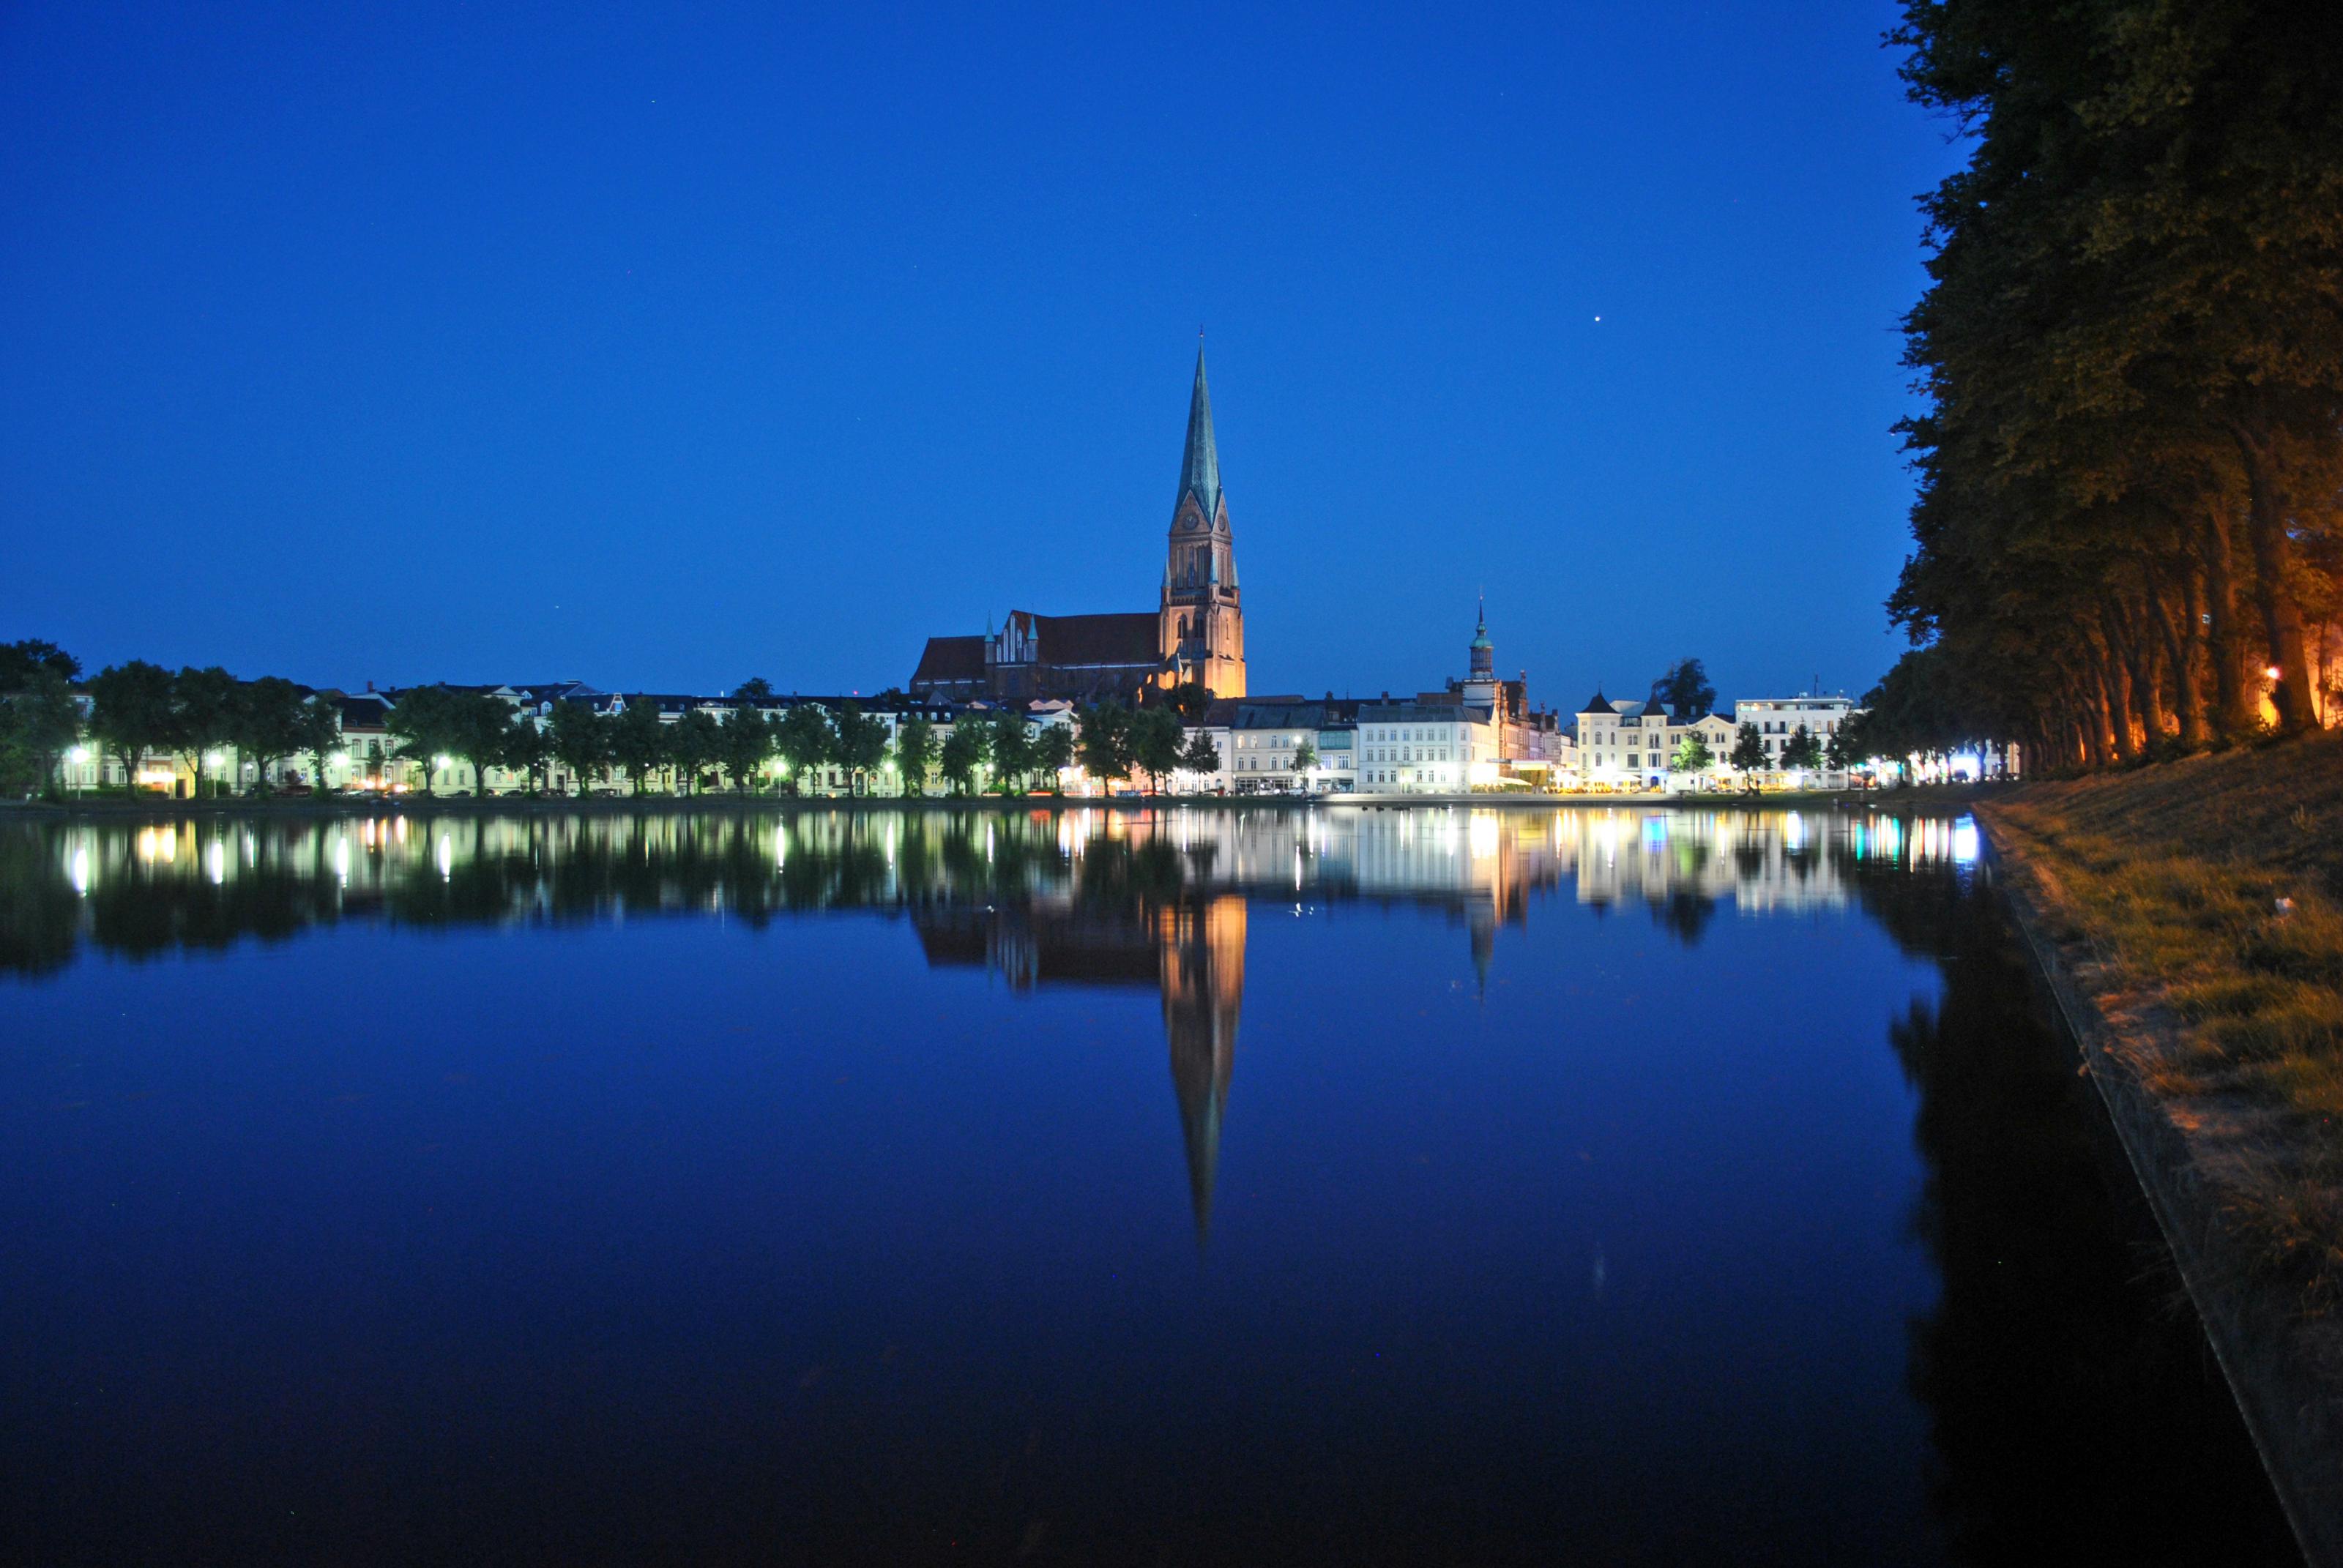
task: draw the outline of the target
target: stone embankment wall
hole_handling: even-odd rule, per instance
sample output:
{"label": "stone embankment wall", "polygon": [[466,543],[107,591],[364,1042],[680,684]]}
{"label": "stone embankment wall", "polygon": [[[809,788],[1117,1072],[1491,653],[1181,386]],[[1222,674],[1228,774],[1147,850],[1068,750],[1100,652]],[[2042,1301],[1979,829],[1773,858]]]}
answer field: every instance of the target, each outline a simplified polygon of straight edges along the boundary
{"label": "stone embankment wall", "polygon": [[2177,1102],[2151,1090],[2142,1069],[2177,1047],[2177,1021],[2154,1006],[2102,1005],[2098,965],[2087,941],[2055,937],[2077,922],[2056,915],[2062,890],[2053,871],[2029,862],[1987,808],[1981,810],[2003,891],[2053,1004],[2064,1022],[2168,1246],[2282,1505],[2311,1568],[2343,1568],[2343,1328],[2333,1318],[2307,1315],[2296,1295],[2258,1274],[2252,1244],[2237,1233],[2219,1175],[2232,1140],[2268,1116],[2263,1107],[2194,1098]]}

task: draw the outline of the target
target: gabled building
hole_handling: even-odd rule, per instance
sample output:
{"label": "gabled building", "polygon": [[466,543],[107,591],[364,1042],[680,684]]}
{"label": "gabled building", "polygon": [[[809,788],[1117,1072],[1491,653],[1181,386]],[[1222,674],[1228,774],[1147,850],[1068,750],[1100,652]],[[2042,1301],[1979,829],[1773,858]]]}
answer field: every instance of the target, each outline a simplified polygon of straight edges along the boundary
{"label": "gabled building", "polygon": [[1712,767],[1699,770],[1698,778],[1712,779],[1722,769],[1733,743],[1734,727],[1730,718],[1714,712],[1691,720],[1679,720],[1661,704],[1646,701],[1611,701],[1599,689],[1576,715],[1578,772],[1582,786],[1613,789],[1650,789],[1684,787],[1693,780],[1675,768],[1676,752],[1685,739],[1697,736],[1712,753]]}
{"label": "gabled building", "polygon": [[[1576,715],[1581,778],[1586,786],[1616,789],[1684,789],[1740,783],[1745,776],[1729,761],[1742,726],[1755,728],[1768,759],[1761,779],[1778,773],[1784,748],[1802,727],[1825,747],[1835,732],[1860,709],[1845,695],[1744,699],[1693,720],[1679,720],[1655,702],[1610,702],[1599,690]],[[1686,738],[1701,739],[1712,757],[1710,766],[1689,774],[1676,766],[1678,749]],[[1845,779],[1843,769],[1816,769],[1825,782]]]}

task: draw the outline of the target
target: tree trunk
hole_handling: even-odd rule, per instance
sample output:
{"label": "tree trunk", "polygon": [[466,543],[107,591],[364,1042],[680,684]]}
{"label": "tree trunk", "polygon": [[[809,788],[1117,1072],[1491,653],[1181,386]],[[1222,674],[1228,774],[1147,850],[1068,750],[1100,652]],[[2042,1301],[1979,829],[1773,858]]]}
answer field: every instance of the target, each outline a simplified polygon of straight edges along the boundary
{"label": "tree trunk", "polygon": [[[2147,576],[2147,612],[2160,638],[2170,673],[2169,690],[2177,711],[2180,742],[2190,750],[2202,747],[2207,738],[2206,710],[2193,656],[2196,638],[2185,636],[2176,619],[2174,598],[2166,578],[2151,568]],[[2179,608],[2187,615],[2193,629],[2202,631],[2194,610],[2195,595],[2184,590],[2179,597]],[[2194,577],[2184,568],[2184,581]]]}
{"label": "tree trunk", "polygon": [[2099,671],[2100,706],[2112,760],[2129,761],[2137,755],[2137,746],[2133,736],[2131,712],[2131,684],[2127,666],[2110,639],[2103,635],[2097,662]]}
{"label": "tree trunk", "polygon": [[2136,705],[2143,725],[2147,749],[2152,752],[2160,750],[2177,729],[2167,704],[2167,689],[2161,644],[2152,637],[2149,627],[2140,623],[2144,611],[2134,617],[2130,639],[2134,659],[2134,693]]}
{"label": "tree trunk", "polygon": [[2316,727],[2316,717],[2310,701],[2311,683],[2299,609],[2286,578],[2293,551],[2286,527],[2285,502],[2266,439],[2250,434],[2242,426],[2232,427],[2242,457],[2248,486],[2248,534],[2256,567],[2256,595],[2271,662],[2278,673],[2273,697],[2278,714],[2278,728],[2281,734],[2298,734]]}
{"label": "tree trunk", "polygon": [[2130,712],[2137,717],[2141,727],[2141,750],[2153,750],[2166,739],[2165,715],[2157,677],[2156,648],[2142,623],[2143,612],[2119,600],[2110,602],[2105,613],[2128,679]]}
{"label": "tree trunk", "polygon": [[2237,618],[2235,563],[2230,546],[2230,528],[2225,505],[2217,502],[2207,518],[2205,532],[2205,611],[2214,701],[2213,721],[2216,733],[2224,740],[2234,741],[2249,737],[2258,729],[2258,719],[2244,679],[2244,651]]}

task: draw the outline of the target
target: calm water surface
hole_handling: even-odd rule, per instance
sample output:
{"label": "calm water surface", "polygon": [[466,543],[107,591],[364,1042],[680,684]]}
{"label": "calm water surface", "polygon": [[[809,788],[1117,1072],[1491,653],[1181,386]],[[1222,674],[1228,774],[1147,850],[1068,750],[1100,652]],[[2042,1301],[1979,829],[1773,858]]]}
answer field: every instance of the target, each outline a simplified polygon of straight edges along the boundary
{"label": "calm water surface", "polygon": [[1829,812],[1172,809],[1154,813],[823,813],[0,824],[0,1545],[17,1562],[2257,1563],[2288,1561],[2284,1533],[2193,1322],[2096,1143],[2074,1069],[2037,1018],[1966,822]]}

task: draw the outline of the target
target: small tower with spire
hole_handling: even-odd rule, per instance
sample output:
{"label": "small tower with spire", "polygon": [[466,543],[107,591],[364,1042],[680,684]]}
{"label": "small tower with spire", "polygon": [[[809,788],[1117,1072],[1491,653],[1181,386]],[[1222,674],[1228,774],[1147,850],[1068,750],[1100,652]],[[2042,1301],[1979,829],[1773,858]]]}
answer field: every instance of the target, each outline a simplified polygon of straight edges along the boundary
{"label": "small tower with spire", "polygon": [[1485,597],[1478,605],[1475,633],[1469,646],[1468,677],[1457,687],[1467,705],[1494,709],[1499,699],[1501,684],[1494,674],[1493,646],[1487,630],[1485,616]]}
{"label": "small tower with spire", "polygon": [[1201,331],[1180,484],[1171,527],[1160,610],[1159,644],[1165,665],[1163,683],[1199,682],[1221,698],[1242,697],[1246,692],[1241,595],[1225,499],[1221,486]]}

